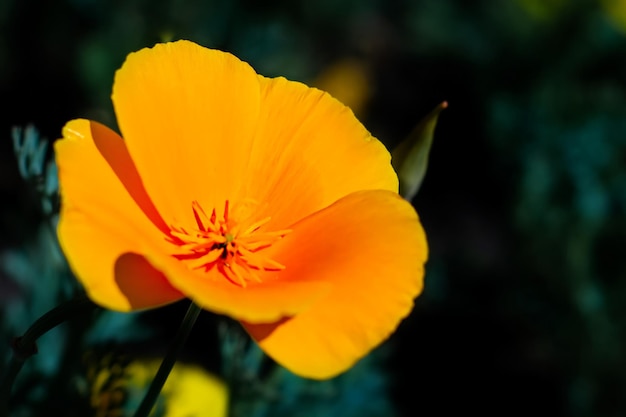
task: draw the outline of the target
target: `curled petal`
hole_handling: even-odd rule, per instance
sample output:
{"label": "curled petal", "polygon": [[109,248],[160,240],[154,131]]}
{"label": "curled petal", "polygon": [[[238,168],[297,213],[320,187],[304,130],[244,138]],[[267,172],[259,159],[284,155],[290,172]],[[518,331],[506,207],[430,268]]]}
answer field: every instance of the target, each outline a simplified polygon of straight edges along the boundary
{"label": "curled petal", "polygon": [[61,187],[62,203],[58,231],[61,245],[72,269],[92,299],[105,307],[123,311],[153,307],[175,301],[184,296],[171,286],[160,271],[154,269],[140,254],[148,241],[153,247],[164,247],[163,221],[147,196],[122,140],[117,134],[102,125],[85,120],[75,120],[68,123],[63,130],[63,138],[54,143]]}
{"label": "curled petal", "polygon": [[330,286],[330,290],[299,314],[270,323],[249,322],[243,323],[246,329],[265,351],[279,363],[299,375],[314,378],[328,378],[344,371],[388,337],[412,308],[414,299],[422,290],[427,248],[424,232],[411,205],[394,193],[386,191],[365,191],[352,194],[323,210],[314,214],[293,226],[293,232],[285,239],[272,247],[273,256],[288,267],[281,273],[280,280],[284,282],[325,282]]}

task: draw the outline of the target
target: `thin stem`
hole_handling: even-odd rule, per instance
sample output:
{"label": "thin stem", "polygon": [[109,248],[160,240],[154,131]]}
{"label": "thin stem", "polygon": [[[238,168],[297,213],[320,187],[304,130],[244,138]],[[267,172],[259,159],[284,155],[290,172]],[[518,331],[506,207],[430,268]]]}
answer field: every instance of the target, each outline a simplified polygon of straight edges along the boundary
{"label": "thin stem", "polygon": [[135,413],[134,417],[147,417],[152,409],[186,341],[202,309],[192,302],[189,307],[175,337],[152,382],[139,407]]}
{"label": "thin stem", "polygon": [[83,292],[75,298],[63,303],[46,313],[33,324],[19,340],[18,346],[28,349],[28,347],[34,345],[37,339],[50,330],[55,327],[80,313],[82,314],[97,307]]}
{"label": "thin stem", "polygon": [[8,416],[8,404],[12,388],[15,380],[25,361],[31,356],[37,353],[37,349],[36,342],[38,338],[53,328],[66,321],[80,314],[83,314],[97,307],[87,297],[84,293],[75,298],[61,304],[48,312],[35,321],[22,337],[15,338],[12,344],[13,354],[6,373],[0,387],[0,417],[4,417]]}

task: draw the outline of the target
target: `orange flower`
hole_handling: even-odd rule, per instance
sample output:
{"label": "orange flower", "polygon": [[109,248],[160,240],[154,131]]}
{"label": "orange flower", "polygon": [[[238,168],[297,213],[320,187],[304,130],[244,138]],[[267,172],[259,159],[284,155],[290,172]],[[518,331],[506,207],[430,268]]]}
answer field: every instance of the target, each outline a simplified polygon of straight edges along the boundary
{"label": "orange flower", "polygon": [[205,309],[238,319],[265,352],[291,371],[310,378],[329,378],[345,370],[388,337],[410,310],[422,287],[427,248],[425,236],[413,207],[397,194],[398,183],[387,150],[357,121],[350,110],[324,92],[281,78],[266,78],[256,74],[250,66],[230,54],[204,48],[188,41],[177,41],[130,54],[115,78],[112,98],[122,137],[107,127],[89,120],[72,120],[63,128],[63,138],[55,144],[62,198],[58,235],[72,269],[94,302],[114,310],[127,311],[157,307],[187,297]]}

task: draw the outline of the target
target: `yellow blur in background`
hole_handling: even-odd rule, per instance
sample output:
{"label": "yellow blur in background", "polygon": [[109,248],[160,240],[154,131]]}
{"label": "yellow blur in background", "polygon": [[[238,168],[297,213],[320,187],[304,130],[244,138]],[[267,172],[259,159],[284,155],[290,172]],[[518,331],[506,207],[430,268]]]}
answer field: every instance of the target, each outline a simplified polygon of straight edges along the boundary
{"label": "yellow blur in background", "polygon": [[[226,417],[228,413],[228,391],[226,385],[217,377],[198,366],[181,363],[177,363],[172,370],[164,386],[160,396],[151,415],[161,415],[165,417]],[[139,405],[160,364],[160,360],[150,360],[135,360],[125,365],[117,363],[91,371],[91,394],[90,403],[95,412],[95,417],[117,417],[132,416]]]}

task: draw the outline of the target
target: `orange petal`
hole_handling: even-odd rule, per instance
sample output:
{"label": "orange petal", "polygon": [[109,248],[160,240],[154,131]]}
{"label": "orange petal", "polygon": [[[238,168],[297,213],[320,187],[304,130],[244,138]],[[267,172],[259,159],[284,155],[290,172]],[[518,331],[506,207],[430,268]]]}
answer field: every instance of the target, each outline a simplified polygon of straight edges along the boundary
{"label": "orange petal", "polygon": [[116,74],[112,98],[120,129],[148,193],[168,223],[181,227],[195,227],[191,203],[197,201],[208,210],[223,206],[226,199],[233,199],[243,182],[242,174],[248,161],[253,134],[258,119],[260,94],[257,76],[251,67],[230,54],[205,48],[188,41],[161,44],[130,54],[121,68]]}
{"label": "orange petal", "polygon": [[382,143],[372,136],[355,117],[351,110],[326,93],[299,83],[280,78],[271,79],[259,76],[262,92],[261,111],[256,135],[245,179],[245,195],[257,201],[268,203],[259,217],[271,216],[272,220],[267,226],[268,230],[285,228],[314,212],[324,208],[350,193],[370,189],[398,190],[398,179],[390,164],[390,155]]}
{"label": "orange petal", "polygon": [[123,141],[115,132],[102,125],[86,120],[73,120],[63,128],[63,138],[55,142],[56,161],[58,165],[62,202],[58,231],[60,243],[72,269],[94,301],[108,308],[124,311],[158,306],[182,298],[182,294],[173,288],[161,273],[148,264],[146,260],[136,253],[142,253],[147,241],[151,246],[165,248],[167,244],[161,230],[166,226],[146,194]]}
{"label": "orange petal", "polygon": [[293,226],[293,232],[271,248],[273,258],[288,266],[280,275],[280,282],[298,282],[321,281],[330,284],[330,292],[319,298],[305,311],[274,323],[244,323],[247,330],[265,352],[289,370],[302,376],[319,379],[332,377],[346,370],[389,336],[412,308],[414,298],[421,292],[427,251],[425,235],[413,207],[396,194],[388,191],[365,191],[351,194],[326,209],[316,213]]}
{"label": "orange petal", "polygon": [[273,274],[279,274],[283,272],[274,272],[256,271],[261,278],[261,282],[250,282],[244,287],[231,283],[223,273],[214,268],[207,272],[203,270],[191,270],[186,263],[177,260],[170,256],[165,256],[157,252],[153,252],[148,255],[150,263],[166,274],[171,284],[177,288],[201,307],[214,313],[227,315],[236,319],[257,322],[272,322],[305,310],[314,302],[328,292],[330,286],[326,282],[316,281],[297,281],[285,282],[278,280],[272,281],[267,278]]}
{"label": "orange petal", "polygon": [[223,207],[226,198],[234,204],[252,200],[260,203],[259,217],[272,216],[268,229],[285,227],[353,192],[368,189],[385,189],[397,191],[397,178],[390,164],[390,155],[381,143],[370,135],[349,109],[326,93],[283,78],[270,79],[256,75],[251,67],[230,54],[205,48],[187,41],[162,44],[131,54],[116,75],[113,98],[120,128],[148,192],[168,223],[183,227],[195,227],[191,206],[194,200],[207,210]]}

